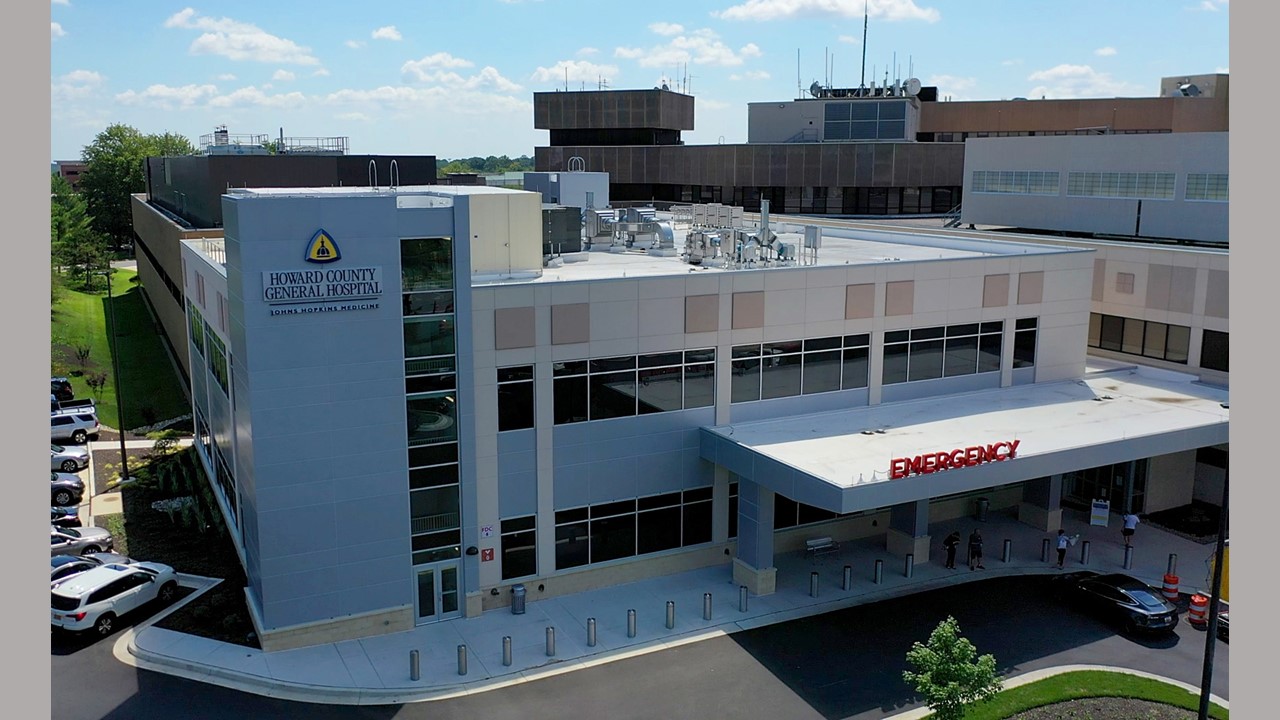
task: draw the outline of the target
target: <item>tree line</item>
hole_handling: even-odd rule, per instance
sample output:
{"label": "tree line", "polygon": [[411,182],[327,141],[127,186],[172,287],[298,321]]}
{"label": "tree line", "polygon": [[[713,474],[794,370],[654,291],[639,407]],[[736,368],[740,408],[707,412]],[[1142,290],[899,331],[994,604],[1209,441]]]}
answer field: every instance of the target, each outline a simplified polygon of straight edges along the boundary
{"label": "tree line", "polygon": [[437,172],[440,177],[452,173],[497,174],[509,172],[520,172],[533,171],[534,167],[533,157],[525,156],[514,158],[504,155],[500,156],[476,157],[452,159],[437,158]]}

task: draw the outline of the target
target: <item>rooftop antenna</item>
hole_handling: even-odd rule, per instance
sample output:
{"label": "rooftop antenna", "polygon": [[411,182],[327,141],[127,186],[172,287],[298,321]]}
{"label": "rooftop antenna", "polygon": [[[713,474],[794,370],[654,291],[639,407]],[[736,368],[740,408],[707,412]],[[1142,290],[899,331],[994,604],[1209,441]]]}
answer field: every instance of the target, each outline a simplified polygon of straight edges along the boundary
{"label": "rooftop antenna", "polygon": [[862,61],[860,85],[860,95],[864,95],[866,86],[865,83],[865,68],[867,37],[867,32],[869,17],[869,0],[864,0],[864,33],[862,47]]}
{"label": "rooftop antenna", "polygon": [[828,74],[828,66],[829,62],[828,47],[824,47],[824,87],[830,88],[830,82]]}
{"label": "rooftop antenna", "polygon": [[802,91],[801,87],[802,83],[801,78],[800,55],[800,48],[797,48],[797,98],[802,97]]}
{"label": "rooftop antenna", "polygon": [[568,67],[566,64],[565,71],[565,91],[568,92],[569,90]]}

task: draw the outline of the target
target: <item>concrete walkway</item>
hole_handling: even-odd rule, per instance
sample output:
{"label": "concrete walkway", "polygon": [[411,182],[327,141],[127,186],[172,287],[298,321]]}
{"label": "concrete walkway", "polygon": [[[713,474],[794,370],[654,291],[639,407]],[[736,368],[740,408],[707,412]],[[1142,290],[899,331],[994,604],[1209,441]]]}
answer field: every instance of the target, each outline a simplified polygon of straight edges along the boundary
{"label": "concrete walkway", "polygon": [[[1000,513],[992,513],[984,524],[969,520],[934,523],[929,530],[938,541],[954,528],[964,535],[980,524],[986,539],[986,570],[944,570],[942,550],[936,546],[930,563],[916,565],[908,579],[903,561],[885,553],[882,538],[845,542],[838,551],[811,558],[799,553],[778,555],[777,593],[749,599],[746,611],[741,611],[728,564],[555,598],[538,599],[533,588],[524,615],[497,608],[476,618],[445,621],[394,634],[269,653],[157,628],[152,620],[128,631],[116,641],[115,656],[131,665],[267,696],[299,701],[355,705],[406,703],[476,693],[752,628],[945,586],[1003,575],[1062,573],[1040,559],[1041,540],[1049,536]],[[1183,594],[1204,590],[1212,548],[1145,525],[1139,527],[1130,574],[1160,588],[1170,553],[1177,553]],[[1117,516],[1107,528],[1088,526],[1084,514],[1063,513],[1067,531],[1090,541],[1089,570],[1122,572],[1123,552]],[[1070,550],[1066,570],[1082,569],[1083,543]],[[637,635],[627,637],[627,610],[637,610]],[[512,638],[512,665],[503,665],[502,638]],[[410,653],[419,651],[420,679],[410,678]],[[587,646],[587,619],[596,620],[597,644]],[[675,602],[674,628],[665,627],[666,602]],[[711,620],[703,619],[703,593],[712,594]],[[810,572],[820,573],[818,597],[810,596]],[[844,565],[851,567],[852,583],[848,591],[841,588]],[[555,656],[547,655],[547,628],[554,629]],[[883,560],[882,583],[873,583],[875,560]],[[459,646],[466,648],[466,675],[459,674]],[[1004,539],[1012,543],[1009,563],[1001,559]],[[187,584],[204,588],[214,581],[191,578]]]}

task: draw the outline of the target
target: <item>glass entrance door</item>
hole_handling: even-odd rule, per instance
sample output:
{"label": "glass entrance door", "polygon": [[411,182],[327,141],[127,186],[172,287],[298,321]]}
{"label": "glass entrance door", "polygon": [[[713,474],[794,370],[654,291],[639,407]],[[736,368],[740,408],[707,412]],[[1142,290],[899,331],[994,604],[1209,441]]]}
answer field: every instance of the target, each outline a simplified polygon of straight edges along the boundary
{"label": "glass entrance door", "polygon": [[460,616],[459,599],[458,566],[457,562],[446,562],[415,568],[416,584],[416,624],[424,624]]}

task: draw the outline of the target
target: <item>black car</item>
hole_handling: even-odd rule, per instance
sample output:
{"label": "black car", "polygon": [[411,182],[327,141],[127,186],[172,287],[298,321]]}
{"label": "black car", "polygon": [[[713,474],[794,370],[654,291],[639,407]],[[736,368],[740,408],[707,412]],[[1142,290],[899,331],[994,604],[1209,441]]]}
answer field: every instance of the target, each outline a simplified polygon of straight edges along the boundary
{"label": "black car", "polygon": [[74,392],[71,384],[68,378],[64,377],[51,377],[51,393],[57,401],[72,400],[74,397]]}
{"label": "black car", "polygon": [[1218,617],[1217,632],[1218,639],[1229,644],[1229,613],[1225,611],[1219,613]]}
{"label": "black car", "polygon": [[81,501],[85,487],[83,481],[75,474],[51,471],[51,502],[53,506],[63,507],[75,505]]}
{"label": "black car", "polygon": [[1107,620],[1117,623],[1128,633],[1170,633],[1179,621],[1176,607],[1162,597],[1158,591],[1139,580],[1127,575],[1116,573],[1105,575],[1087,571],[1083,571],[1060,576],[1054,579],[1064,588],[1070,602]]}
{"label": "black car", "polygon": [[81,527],[82,523],[78,513],[78,509],[74,507],[65,507],[51,506],[51,524],[60,527]]}

